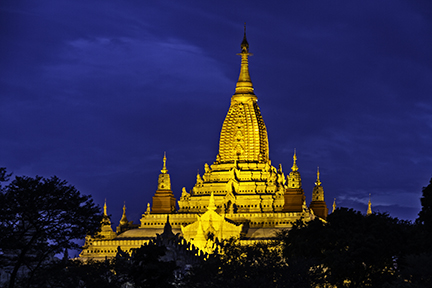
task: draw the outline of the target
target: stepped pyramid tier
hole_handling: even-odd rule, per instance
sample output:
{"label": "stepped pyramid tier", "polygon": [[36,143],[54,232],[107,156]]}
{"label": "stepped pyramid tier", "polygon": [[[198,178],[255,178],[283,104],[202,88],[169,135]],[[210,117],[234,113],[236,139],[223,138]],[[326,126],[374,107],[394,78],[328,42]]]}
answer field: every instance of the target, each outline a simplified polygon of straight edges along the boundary
{"label": "stepped pyramid tier", "polygon": [[158,181],[158,187],[156,192],[153,198],[153,204],[151,209],[152,213],[160,214],[167,213],[174,213],[176,210],[176,200],[171,189],[171,183],[169,174],[167,173],[168,171],[166,167],[166,155],[164,152],[163,163],[163,167],[159,176]]}
{"label": "stepped pyramid tier", "polygon": [[314,186],[312,195],[312,199],[311,203],[309,207],[317,216],[325,220],[328,214],[328,209],[324,200],[324,192],[321,181],[320,182],[319,175],[320,177],[319,167],[317,170],[317,179]]}
{"label": "stepped pyramid tier", "polygon": [[241,47],[241,62],[240,73],[234,94],[231,98],[231,103],[220,134],[219,151],[215,161],[211,166],[206,163],[204,167],[204,172],[202,176],[198,173],[196,183],[191,192],[183,191],[179,204],[181,213],[193,212],[204,213],[211,193],[214,193],[217,209],[226,213],[265,212],[282,211],[284,203],[284,192],[286,181],[281,166],[278,171],[271,163],[269,156],[269,149],[267,131],[257,103],[257,100],[250,77],[248,64],[249,48],[245,32]]}

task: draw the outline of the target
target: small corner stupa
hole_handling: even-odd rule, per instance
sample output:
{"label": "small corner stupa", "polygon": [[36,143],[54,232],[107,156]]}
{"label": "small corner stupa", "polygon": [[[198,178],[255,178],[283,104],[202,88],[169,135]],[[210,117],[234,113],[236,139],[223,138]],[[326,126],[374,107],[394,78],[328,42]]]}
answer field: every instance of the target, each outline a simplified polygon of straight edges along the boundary
{"label": "small corner stupa", "polygon": [[312,209],[314,211],[315,215],[325,220],[327,217],[328,213],[328,209],[324,200],[324,191],[319,178],[320,175],[319,168],[317,170],[317,179],[314,186],[312,196],[312,201],[308,208]]}
{"label": "small corner stupa", "polygon": [[166,153],[164,153],[163,162],[163,167],[159,176],[158,183],[158,187],[154,196],[153,197],[153,204],[151,209],[152,213],[157,214],[163,214],[172,213],[176,212],[176,200],[173,193],[171,189],[171,185],[170,176],[166,167]]}

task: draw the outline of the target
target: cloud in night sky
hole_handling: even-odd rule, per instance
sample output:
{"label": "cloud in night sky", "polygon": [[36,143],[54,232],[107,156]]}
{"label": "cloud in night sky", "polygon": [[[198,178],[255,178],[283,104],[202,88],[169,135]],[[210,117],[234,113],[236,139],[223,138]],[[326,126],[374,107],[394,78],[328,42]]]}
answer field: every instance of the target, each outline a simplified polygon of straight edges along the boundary
{"label": "cloud in night sky", "polygon": [[250,74],[269,135],[270,155],[273,165],[283,164],[284,172],[289,172],[295,147],[306,196],[310,200],[318,165],[329,208],[336,197],[338,207],[346,206],[365,211],[370,193],[374,209],[405,219],[415,219],[420,207],[421,188],[427,185],[432,174],[432,5],[430,1],[317,1],[303,2],[297,1],[276,5],[254,1],[231,2],[223,1],[218,4],[170,1],[151,3],[104,1],[3,1],[0,7],[0,165],[17,175],[58,176],[94,198],[101,206],[106,197],[113,224],[120,219],[122,204],[126,201],[128,218],[137,222],[156,189],[165,150],[174,193],[179,198],[183,185],[189,190],[194,186],[197,170],[203,171],[204,163],[212,164],[218,152],[219,133],[238,77],[240,44],[243,34],[243,22],[247,22],[247,36],[253,56],[250,60]]}

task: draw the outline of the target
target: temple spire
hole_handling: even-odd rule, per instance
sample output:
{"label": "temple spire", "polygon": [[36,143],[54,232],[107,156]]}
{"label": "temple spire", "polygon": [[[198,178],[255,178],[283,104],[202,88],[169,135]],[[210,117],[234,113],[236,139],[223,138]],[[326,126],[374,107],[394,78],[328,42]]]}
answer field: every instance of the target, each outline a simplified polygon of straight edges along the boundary
{"label": "temple spire", "polygon": [[371,203],[371,199],[370,198],[371,198],[371,194],[369,194],[369,198],[368,204],[367,215],[371,215],[372,213]]}
{"label": "temple spire", "polygon": [[245,23],[244,30],[244,35],[243,39],[241,43],[241,52],[242,53],[236,54],[241,56],[241,68],[239,77],[238,81],[236,85],[235,94],[233,95],[244,94],[251,94],[255,96],[253,90],[253,85],[250,78],[248,67],[248,56],[252,56],[252,55],[249,51],[249,45],[247,41],[246,34],[246,25]]}
{"label": "temple spire", "polygon": [[334,200],[332,208],[332,213],[335,212],[336,208],[336,198],[334,198]]}
{"label": "temple spire", "polygon": [[328,214],[328,209],[325,202],[324,191],[322,184],[320,180],[320,176],[319,167],[317,167],[317,179],[315,183],[315,185],[312,192],[312,200],[310,205],[309,208],[313,209],[313,210],[317,216],[325,220]]}
{"label": "temple spire", "polygon": [[246,23],[244,23],[244,37],[242,43],[241,42],[241,46],[242,54],[244,51],[248,52],[249,46],[248,41],[247,43],[246,32]]}
{"label": "temple spire", "polygon": [[163,167],[161,171],[161,173],[165,174],[169,171],[166,169],[166,159],[167,161],[166,156],[166,152],[164,152],[163,163]]}
{"label": "temple spire", "polygon": [[107,209],[106,200],[105,198],[104,206],[103,210],[104,208],[104,212],[103,216],[108,216],[107,213]]}
{"label": "temple spire", "polygon": [[291,169],[293,172],[298,171],[298,167],[296,163],[297,159],[296,153],[296,149],[294,149],[293,161],[293,165]]}
{"label": "temple spire", "polygon": [[319,167],[317,167],[317,179],[315,183],[316,186],[320,186],[321,184],[319,177],[320,173],[319,171]]}
{"label": "temple spire", "polygon": [[128,220],[126,216],[126,207],[124,202],[123,211],[122,217],[120,221],[120,225],[124,225],[128,224],[129,221]]}
{"label": "temple spire", "polygon": [[104,209],[104,213],[101,222],[101,227],[100,232],[97,233],[98,237],[113,239],[116,235],[116,233],[112,230],[111,223],[110,219],[107,213],[107,209],[106,200],[105,198]]}
{"label": "temple spire", "polygon": [[172,213],[176,210],[175,205],[175,198],[171,189],[171,185],[170,176],[166,167],[166,154],[164,151],[163,163],[163,167],[159,175],[158,180],[158,187],[152,199],[152,205],[151,210],[152,214],[159,214]]}

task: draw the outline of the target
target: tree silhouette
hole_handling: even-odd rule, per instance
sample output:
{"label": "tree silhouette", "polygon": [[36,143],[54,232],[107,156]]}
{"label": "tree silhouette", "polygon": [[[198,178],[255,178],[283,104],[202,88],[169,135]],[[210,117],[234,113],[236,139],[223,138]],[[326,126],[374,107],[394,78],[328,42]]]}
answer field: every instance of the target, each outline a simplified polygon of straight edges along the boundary
{"label": "tree silhouette", "polygon": [[[0,246],[2,253],[0,260],[3,267],[10,272],[9,287],[14,287],[18,275],[20,271],[25,274],[29,284],[37,271],[51,258],[56,254],[62,252],[66,249],[77,249],[81,247],[73,240],[82,239],[88,232],[97,230],[101,217],[101,209],[94,204],[90,196],[81,195],[74,187],[56,177],[44,178],[38,176],[34,177],[17,177],[8,185],[1,190],[0,197]],[[7,175],[4,168],[0,174],[3,176]]]}
{"label": "tree silhouette", "polygon": [[340,287],[363,287],[367,286],[380,287],[395,282],[398,277],[398,262],[407,252],[407,244],[411,227],[410,223],[393,218],[385,213],[377,213],[367,216],[351,209],[341,208],[328,216],[327,223],[318,220],[312,221],[305,225],[294,225],[293,229],[284,235],[281,239],[285,258],[291,261],[309,261],[311,270],[321,267],[322,277],[327,283]]}
{"label": "tree silhouette", "polygon": [[418,216],[420,216],[416,219],[416,223],[423,225],[425,230],[428,234],[432,234],[432,179],[431,177],[429,185],[425,187],[423,187],[422,192],[422,196],[420,200],[421,202],[422,209],[419,213]]}

